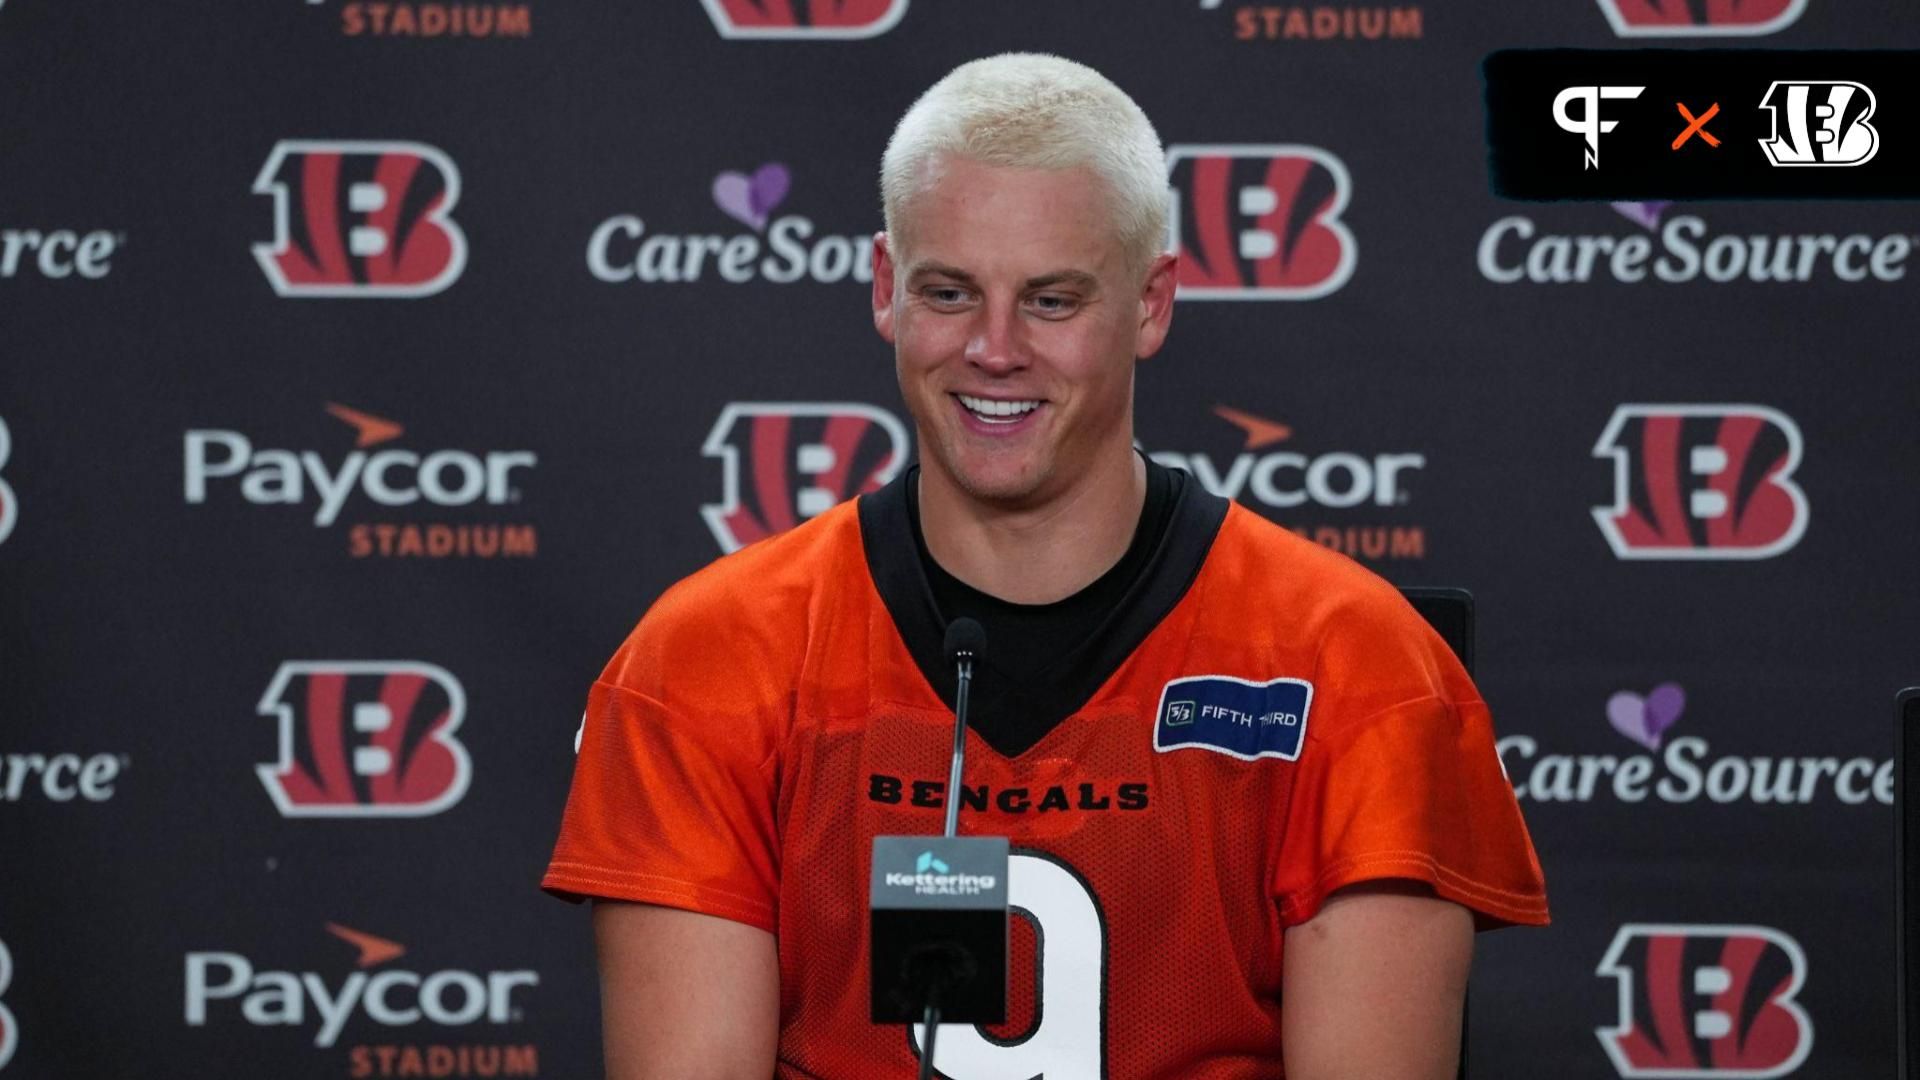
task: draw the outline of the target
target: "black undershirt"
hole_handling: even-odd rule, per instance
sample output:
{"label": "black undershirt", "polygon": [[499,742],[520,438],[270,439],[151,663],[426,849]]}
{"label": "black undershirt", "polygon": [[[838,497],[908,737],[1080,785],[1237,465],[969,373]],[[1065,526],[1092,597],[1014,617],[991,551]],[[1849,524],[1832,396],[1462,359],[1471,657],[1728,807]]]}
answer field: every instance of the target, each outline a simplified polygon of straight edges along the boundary
{"label": "black undershirt", "polygon": [[943,569],[930,554],[921,525],[915,477],[909,475],[905,491],[918,556],[939,612],[946,622],[969,616],[981,622],[987,642],[978,665],[1020,689],[1033,685],[1054,666],[1061,654],[1086,640],[1110,616],[1133,585],[1150,569],[1154,556],[1173,521],[1180,488],[1187,482],[1186,473],[1146,461],[1146,494],[1133,537],[1121,558],[1095,581],[1065,599],[1043,604],[1015,604],[971,587]]}

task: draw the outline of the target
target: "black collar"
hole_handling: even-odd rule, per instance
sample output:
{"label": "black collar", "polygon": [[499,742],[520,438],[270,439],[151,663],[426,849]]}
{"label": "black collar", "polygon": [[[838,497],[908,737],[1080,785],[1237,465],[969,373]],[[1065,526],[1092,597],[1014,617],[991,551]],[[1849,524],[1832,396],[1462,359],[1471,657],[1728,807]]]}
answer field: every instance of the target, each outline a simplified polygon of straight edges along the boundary
{"label": "black collar", "polygon": [[[1178,488],[1170,524],[1144,570],[1084,639],[1064,649],[1039,681],[1023,688],[995,675],[989,639],[970,696],[969,723],[993,749],[1005,757],[1019,756],[1086,704],[1184,596],[1198,574],[1227,511],[1229,503],[1189,479]],[[858,511],[867,565],[878,592],[919,671],[942,701],[953,707],[956,675],[943,656],[945,622],[919,559],[907,499],[907,485],[917,482],[918,467],[906,469],[884,488],[859,498]]]}

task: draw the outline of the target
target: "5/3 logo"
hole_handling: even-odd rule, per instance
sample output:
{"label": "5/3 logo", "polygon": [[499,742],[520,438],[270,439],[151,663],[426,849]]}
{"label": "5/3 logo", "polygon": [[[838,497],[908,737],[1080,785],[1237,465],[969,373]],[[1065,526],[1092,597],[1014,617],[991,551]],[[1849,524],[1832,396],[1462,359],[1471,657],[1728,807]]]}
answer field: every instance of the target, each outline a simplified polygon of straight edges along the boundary
{"label": "5/3 logo", "polygon": [[[1035,1026],[1023,1036],[1006,1042],[988,1037],[978,1026],[946,1025],[935,1042],[934,1069],[950,1080],[998,1080],[1005,1077],[1044,1077],[1048,1080],[1096,1080],[1106,1075],[1104,1032],[1106,942],[1104,917],[1092,889],[1070,866],[1045,853],[1027,850],[1009,856],[1008,902],[1015,915],[1031,920],[1040,952],[1033,965]],[[908,1028],[909,1044],[917,1057],[925,1043],[925,1025],[915,1023]]]}
{"label": "5/3 logo", "polygon": [[1773,134],[1759,142],[1770,163],[1777,167],[1847,167],[1865,164],[1874,157],[1879,147],[1878,131],[1868,122],[1877,107],[1873,92],[1862,83],[1842,81],[1789,82],[1777,80],[1770,85],[1759,106],[1769,114]]}

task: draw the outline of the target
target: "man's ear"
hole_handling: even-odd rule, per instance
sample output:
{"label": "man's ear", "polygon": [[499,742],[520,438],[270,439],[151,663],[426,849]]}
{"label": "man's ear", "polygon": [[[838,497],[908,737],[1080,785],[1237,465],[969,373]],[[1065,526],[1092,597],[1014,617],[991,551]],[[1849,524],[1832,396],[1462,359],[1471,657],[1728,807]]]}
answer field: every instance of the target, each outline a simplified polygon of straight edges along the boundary
{"label": "man's ear", "polygon": [[1169,331],[1174,306],[1177,278],[1177,255],[1167,253],[1156,256],[1150,266],[1141,288],[1138,323],[1136,329],[1135,356],[1141,359],[1148,358],[1160,349]]}
{"label": "man's ear", "polygon": [[890,345],[894,342],[894,312],[893,305],[894,283],[894,266],[887,233],[882,231],[875,234],[872,247],[872,300],[874,324],[879,335]]}

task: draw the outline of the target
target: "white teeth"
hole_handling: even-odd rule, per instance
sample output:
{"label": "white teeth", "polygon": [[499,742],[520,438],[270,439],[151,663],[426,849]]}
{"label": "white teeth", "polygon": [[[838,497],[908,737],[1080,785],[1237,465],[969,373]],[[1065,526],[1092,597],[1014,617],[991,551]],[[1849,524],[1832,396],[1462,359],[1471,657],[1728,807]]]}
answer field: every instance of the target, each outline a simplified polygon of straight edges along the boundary
{"label": "white teeth", "polygon": [[1009,422],[1037,408],[1042,403],[1037,400],[996,400],[957,394],[956,396],[968,410],[980,417],[1000,422]]}

